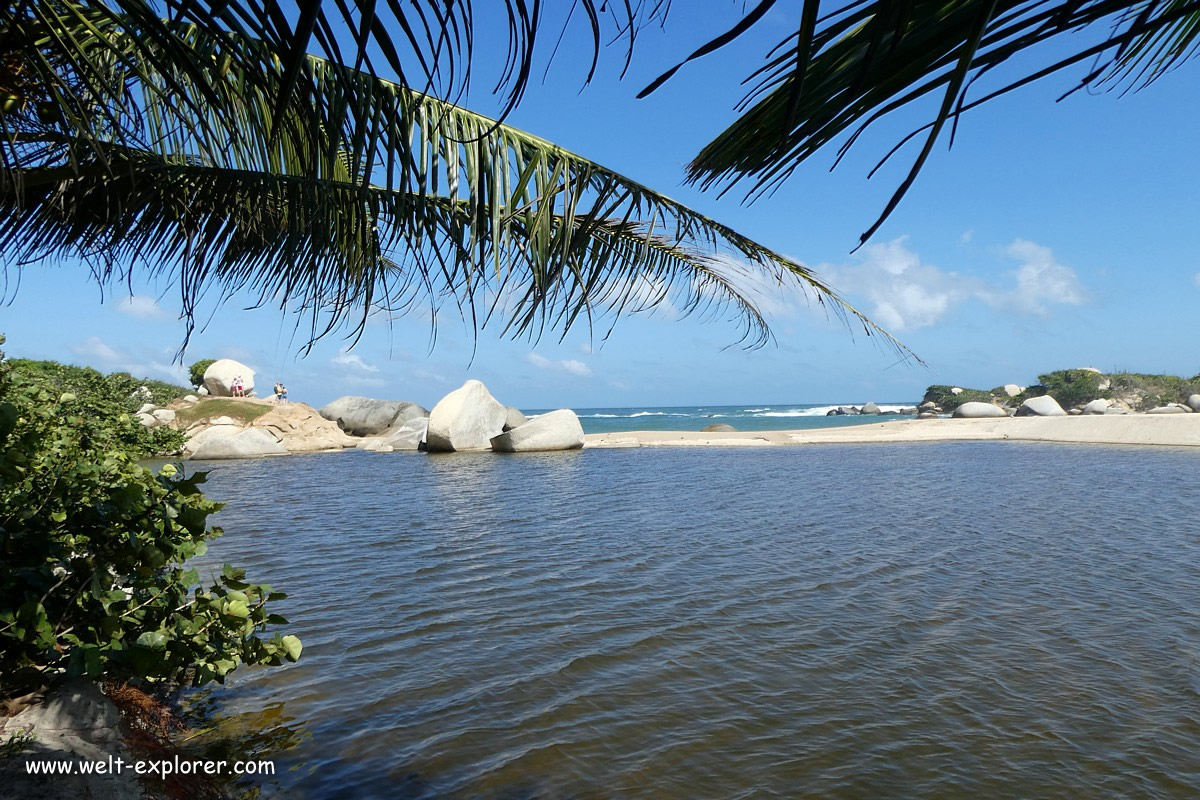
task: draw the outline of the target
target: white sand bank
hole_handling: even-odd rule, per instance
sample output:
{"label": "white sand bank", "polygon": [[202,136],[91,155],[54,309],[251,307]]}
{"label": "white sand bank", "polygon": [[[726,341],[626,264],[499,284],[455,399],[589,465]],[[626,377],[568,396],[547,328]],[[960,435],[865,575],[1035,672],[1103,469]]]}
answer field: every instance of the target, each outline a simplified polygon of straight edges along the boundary
{"label": "white sand bank", "polygon": [[585,436],[585,447],[716,446],[773,446],[803,444],[822,444],[1001,440],[1074,443],[1172,446],[1200,446],[1200,413],[1171,415],[1111,415],[1097,416],[906,420],[813,430],[728,432],[654,431],[590,434]]}

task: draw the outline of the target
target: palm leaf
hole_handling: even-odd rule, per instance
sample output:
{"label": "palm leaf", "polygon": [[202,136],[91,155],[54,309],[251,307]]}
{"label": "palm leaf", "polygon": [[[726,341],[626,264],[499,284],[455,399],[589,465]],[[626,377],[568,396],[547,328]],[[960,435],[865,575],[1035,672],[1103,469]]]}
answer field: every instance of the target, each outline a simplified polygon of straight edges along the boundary
{"label": "palm leaf", "polygon": [[489,320],[505,297],[505,331],[530,336],[638,308],[641,281],[649,280],[680,308],[718,313],[728,309],[745,324],[744,341],[757,346],[770,336],[747,285],[810,289],[821,303],[897,350],[908,352],[803,266],[616,172],[516,129],[400,84],[310,54],[295,69],[268,44],[236,33],[113,13],[105,7],[53,2],[22,19],[15,38],[33,77],[18,108],[0,113],[0,126],[11,133],[0,146],[0,193],[5,208],[0,234],[5,254],[26,261],[83,254],[96,260],[100,279],[126,278],[135,265],[156,274],[178,274],[189,325],[199,298],[212,286],[225,293],[250,292],[262,303],[299,306],[310,311],[310,342],[357,316],[356,332],[374,308],[410,308],[416,302],[452,302],[476,324]]}
{"label": "palm leaf", "polygon": [[[932,94],[941,96],[933,120],[902,140],[901,145],[922,134],[926,138],[907,175],[880,216],[861,237],[865,242],[894,210],[925,163],[936,140],[970,108],[1079,63],[1091,63],[1078,86],[1145,86],[1192,56],[1200,42],[1200,0],[905,0],[854,0],[833,5],[804,0],[800,31],[781,42],[749,80],[751,88],[740,109],[743,115],[705,147],[689,165],[688,178],[706,188],[728,189],[745,181],[747,201],[773,191],[805,161],[840,140],[839,159],[875,121]],[[1070,34],[1080,34],[1066,55],[1055,56],[982,96],[970,98],[974,81],[1050,40],[1064,39]]]}

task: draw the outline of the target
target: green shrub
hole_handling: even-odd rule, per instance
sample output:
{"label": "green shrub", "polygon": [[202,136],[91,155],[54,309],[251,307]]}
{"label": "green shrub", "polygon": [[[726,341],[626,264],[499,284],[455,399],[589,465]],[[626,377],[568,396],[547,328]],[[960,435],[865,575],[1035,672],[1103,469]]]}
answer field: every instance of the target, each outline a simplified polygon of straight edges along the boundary
{"label": "green shrub", "polygon": [[[65,365],[52,361],[13,359],[6,362],[14,380],[44,389],[50,397],[56,398],[65,393],[75,396],[76,413],[114,421],[124,414],[131,414],[148,401],[162,406],[188,393],[188,389],[159,381],[134,378],[127,373],[103,374],[92,368]],[[182,432],[168,427],[149,428],[135,423],[109,426],[130,455],[140,458],[178,453],[186,440]],[[149,400],[142,391],[143,386],[149,394]]]}
{"label": "green shrub", "polygon": [[991,392],[980,390],[963,388],[960,393],[954,394],[951,386],[943,385],[930,385],[927,390],[921,402],[934,402],[946,412],[951,412],[966,402],[984,402],[991,403],[997,400]]}
{"label": "green shrub", "polygon": [[1183,403],[1191,394],[1200,393],[1200,376],[1187,379],[1175,375],[1116,372],[1111,375],[1112,390],[1114,394],[1131,399],[1136,410],[1144,410],[1172,403]]}
{"label": "green shrub", "polygon": [[[1056,371],[1038,376],[1039,386],[1029,389],[1038,389],[1054,398],[1065,409],[1083,405],[1095,399],[1108,398],[1112,393],[1108,390],[1100,390],[1100,384],[1104,378],[1101,374],[1084,369],[1068,369]],[[1032,394],[1027,391],[1028,396],[1037,396]]]}
{"label": "green shrub", "polygon": [[192,364],[189,368],[189,377],[193,386],[198,388],[204,384],[204,375],[209,366],[215,363],[216,359],[203,359]]}
{"label": "green shrub", "polygon": [[127,414],[98,413],[70,391],[56,395],[43,381],[0,360],[0,694],[17,692],[57,675],[189,681],[197,685],[223,678],[240,663],[277,664],[299,657],[301,645],[295,636],[260,637],[266,627],[287,623],[267,610],[267,603],[284,597],[267,586],[246,583],[243,572],[227,565],[219,579],[206,589],[200,586],[197,572],[183,567],[188,558],[205,553],[208,540],[221,534],[220,528],[207,528],[207,517],[221,507],[202,495],[203,472],[186,478],[169,464],[157,475],[137,463],[136,434],[140,425]]}

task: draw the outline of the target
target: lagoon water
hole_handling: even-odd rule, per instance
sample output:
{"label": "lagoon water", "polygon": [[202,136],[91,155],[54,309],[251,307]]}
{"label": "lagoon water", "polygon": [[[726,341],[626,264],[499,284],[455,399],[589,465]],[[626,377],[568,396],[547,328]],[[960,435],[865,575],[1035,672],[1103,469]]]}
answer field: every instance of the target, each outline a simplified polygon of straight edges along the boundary
{"label": "lagoon water", "polygon": [[291,595],[279,608],[306,646],[300,663],[283,669],[241,670],[215,697],[227,731],[244,734],[236,756],[275,759],[277,775],[252,782],[269,798],[715,798],[1194,797],[1200,786],[1200,495],[1194,484],[1200,453],[1188,450],[997,443],[603,450],[507,456],[343,453],[211,464],[208,494],[229,504],[217,519],[227,530],[205,559],[232,562]]}

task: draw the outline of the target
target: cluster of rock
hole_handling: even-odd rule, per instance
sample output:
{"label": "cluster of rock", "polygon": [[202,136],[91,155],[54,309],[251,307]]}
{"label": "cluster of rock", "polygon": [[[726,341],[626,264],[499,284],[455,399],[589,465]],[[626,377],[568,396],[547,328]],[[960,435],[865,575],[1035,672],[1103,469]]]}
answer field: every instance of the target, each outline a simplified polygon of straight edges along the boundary
{"label": "cluster of rock", "polygon": [[[166,425],[172,425],[176,419],[176,410],[166,407],[160,407],[146,401],[135,414],[135,418],[145,427],[156,427]],[[187,404],[192,404],[198,402],[200,398],[195,395],[187,395],[180,402]]]}
{"label": "cluster of rock", "polygon": [[[336,450],[354,446],[355,442],[335,424],[322,417],[311,407],[301,403],[277,405],[248,424],[227,416],[199,420],[188,427],[184,453],[188,458],[213,460]],[[267,401],[250,401],[262,404]]]}
{"label": "cluster of rock", "polygon": [[826,412],[826,416],[861,415],[915,415],[919,410],[915,407],[904,407],[897,409],[882,410],[875,402],[869,402],[860,407],[852,406],[841,406]]}
{"label": "cluster of rock", "polygon": [[583,447],[583,427],[574,412],[567,409],[557,410],[528,419],[518,409],[500,404],[480,381],[468,380],[463,386],[445,396],[429,411],[413,403],[400,403],[360,397],[341,397],[321,409],[322,416],[337,423],[345,432],[362,438],[354,445],[359,449],[377,452],[391,452],[401,450],[421,450],[433,452],[454,452],[492,450],[499,452],[516,452],[575,449]]}

